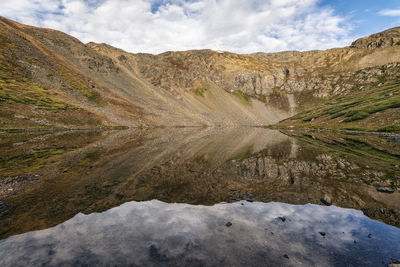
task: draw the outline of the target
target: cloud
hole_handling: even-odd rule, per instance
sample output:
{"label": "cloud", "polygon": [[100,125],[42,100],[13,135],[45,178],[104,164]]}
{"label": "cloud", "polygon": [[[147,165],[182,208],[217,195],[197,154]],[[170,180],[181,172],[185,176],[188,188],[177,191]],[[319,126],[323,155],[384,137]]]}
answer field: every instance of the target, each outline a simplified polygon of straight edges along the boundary
{"label": "cloud", "polygon": [[0,2],[0,14],[9,18],[28,24],[57,29],[72,35],[85,42],[93,41],[98,42],[104,42],[131,52],[143,52],[158,53],[170,50],[202,49],[207,48],[243,53],[262,51],[267,52],[287,50],[300,50],[323,49],[347,45],[352,41],[349,37],[350,25],[346,19],[335,14],[334,10],[328,7],[321,7],[316,0],[193,0],[189,1],[179,0],[62,0],[55,1],[47,0],[41,1],[15,0]]}
{"label": "cloud", "polygon": [[382,10],[378,13],[382,16],[388,16],[395,17],[400,16],[400,9],[386,9]]}

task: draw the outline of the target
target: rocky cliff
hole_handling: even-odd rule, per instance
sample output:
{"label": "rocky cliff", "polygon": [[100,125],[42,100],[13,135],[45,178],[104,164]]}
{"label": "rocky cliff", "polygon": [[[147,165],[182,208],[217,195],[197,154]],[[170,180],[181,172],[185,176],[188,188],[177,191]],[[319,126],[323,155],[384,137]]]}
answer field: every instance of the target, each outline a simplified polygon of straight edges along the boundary
{"label": "rocky cliff", "polygon": [[[355,41],[351,46],[323,51],[266,53],[244,55],[208,50],[201,50],[178,52],[168,52],[157,55],[129,53],[105,44],[84,44],[72,37],[57,31],[24,25],[0,17],[0,106],[0,128],[35,128],[111,126],[115,125],[134,126],[223,126],[272,124],[315,106],[325,100],[346,95],[356,87],[366,87],[379,81],[376,70],[380,68],[391,69],[390,64],[400,61],[399,27]],[[387,72],[391,77],[397,73]]]}

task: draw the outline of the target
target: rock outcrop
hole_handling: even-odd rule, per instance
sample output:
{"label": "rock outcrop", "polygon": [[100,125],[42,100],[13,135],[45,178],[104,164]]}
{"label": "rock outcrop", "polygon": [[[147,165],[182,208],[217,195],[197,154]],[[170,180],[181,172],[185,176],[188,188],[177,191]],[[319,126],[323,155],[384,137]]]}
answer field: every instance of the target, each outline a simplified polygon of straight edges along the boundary
{"label": "rock outcrop", "polygon": [[351,45],[352,48],[364,49],[368,49],[383,48],[393,46],[399,46],[400,44],[400,27],[397,27],[384,31],[380,33],[374,34],[367,37],[361,38],[353,42]]}

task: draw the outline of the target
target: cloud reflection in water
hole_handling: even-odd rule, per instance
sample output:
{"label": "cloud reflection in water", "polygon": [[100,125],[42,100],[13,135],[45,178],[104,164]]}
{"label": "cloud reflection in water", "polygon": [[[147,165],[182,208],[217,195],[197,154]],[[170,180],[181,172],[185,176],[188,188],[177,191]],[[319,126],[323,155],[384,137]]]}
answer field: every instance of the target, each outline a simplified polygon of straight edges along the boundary
{"label": "cloud reflection in water", "polygon": [[[144,202],[129,202],[105,212],[86,215],[80,213],[71,219],[53,228],[22,234],[0,241],[0,266],[25,265],[58,265],[62,264],[73,265],[87,264],[92,265],[136,265],[147,266],[180,265],[235,265],[258,266],[268,264],[333,266],[354,264],[355,266],[380,265],[400,256],[400,229],[369,219],[359,211],[332,206],[328,207],[313,205],[293,205],[281,203],[240,202],[210,206],[198,206],[186,204],[169,204],[155,200]],[[232,226],[227,227],[226,222],[232,222]]]}

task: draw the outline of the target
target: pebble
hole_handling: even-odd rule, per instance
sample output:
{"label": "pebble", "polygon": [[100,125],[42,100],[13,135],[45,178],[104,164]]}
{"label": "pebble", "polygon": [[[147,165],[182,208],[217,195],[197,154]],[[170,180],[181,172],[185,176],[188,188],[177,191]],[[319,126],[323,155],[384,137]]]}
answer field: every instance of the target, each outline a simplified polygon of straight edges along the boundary
{"label": "pebble", "polygon": [[325,194],[320,200],[324,205],[328,206],[332,205],[332,200],[329,196]]}
{"label": "pebble", "polygon": [[386,193],[394,193],[395,191],[394,189],[386,187],[383,187],[375,189],[379,192]]}

